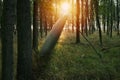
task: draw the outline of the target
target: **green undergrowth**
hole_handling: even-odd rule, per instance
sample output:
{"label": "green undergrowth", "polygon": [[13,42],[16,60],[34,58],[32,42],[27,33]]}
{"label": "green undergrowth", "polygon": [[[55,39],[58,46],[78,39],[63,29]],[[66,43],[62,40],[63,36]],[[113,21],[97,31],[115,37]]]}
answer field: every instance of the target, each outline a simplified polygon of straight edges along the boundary
{"label": "green undergrowth", "polygon": [[[112,38],[107,37],[106,34],[103,34],[103,44],[102,48],[99,44],[99,39],[98,34],[97,32],[93,34],[88,36],[87,38],[101,55],[102,55],[102,58],[100,58],[88,43],[81,35],[81,43],[77,44],[75,42],[75,33],[67,32],[63,32],[51,55],[46,67],[43,73],[43,75],[39,75],[38,78],[38,80],[120,80],[120,43],[120,37],[117,36],[113,36]],[[40,41],[40,46],[42,45],[42,41]],[[40,71],[38,66],[36,70]]]}

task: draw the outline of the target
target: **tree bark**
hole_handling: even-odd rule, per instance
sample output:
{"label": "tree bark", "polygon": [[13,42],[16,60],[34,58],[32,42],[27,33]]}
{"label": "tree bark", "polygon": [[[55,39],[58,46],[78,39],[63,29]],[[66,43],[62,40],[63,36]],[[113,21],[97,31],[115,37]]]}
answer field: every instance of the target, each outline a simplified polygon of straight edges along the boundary
{"label": "tree bark", "polygon": [[120,35],[120,31],[119,24],[119,1],[117,0],[117,8],[116,6],[117,10],[117,35]]}
{"label": "tree bark", "polygon": [[0,27],[1,25],[1,21],[2,9],[2,0],[0,0]]}
{"label": "tree bark", "polygon": [[111,22],[110,27],[110,36],[112,39],[112,34],[113,22],[113,2],[114,1],[110,0],[111,11],[110,16],[110,24]]}
{"label": "tree bark", "polygon": [[3,6],[2,21],[1,25],[2,33],[2,80],[13,80],[13,74],[14,76],[13,72],[13,68],[14,70],[13,65],[13,33],[15,21],[15,0],[4,0],[3,2]]}
{"label": "tree bark", "polygon": [[31,80],[32,78],[32,47],[31,43],[32,45],[31,36],[31,13],[30,0],[17,0],[17,24],[18,36],[17,34],[18,38],[18,57],[17,62],[18,60],[17,67],[17,80]]}
{"label": "tree bark", "polygon": [[33,7],[34,5],[33,12],[33,48],[35,51],[38,50],[38,0],[35,0],[34,3]]}
{"label": "tree bark", "polygon": [[83,5],[84,1],[85,0],[81,0],[81,31],[83,35],[84,31],[83,29],[84,27],[84,3]]}
{"label": "tree bark", "polygon": [[99,5],[98,6],[99,2],[98,0],[95,0],[94,4],[95,6],[94,5],[96,16],[96,20],[99,31],[99,37],[101,47],[103,43],[102,42],[102,35],[100,23],[99,18],[99,13],[98,15],[99,11],[98,9]]}
{"label": "tree bark", "polygon": [[109,18],[110,16],[109,17],[110,13],[109,15],[110,9],[109,7],[111,6],[109,6],[110,2],[109,0],[107,2],[107,33],[105,34],[109,35],[109,23],[110,23]]}
{"label": "tree bark", "polygon": [[74,0],[72,0],[72,32],[74,32]]}
{"label": "tree bark", "polygon": [[86,5],[85,10],[85,32],[87,37],[88,35],[88,0],[84,1],[86,2],[86,4],[85,7]]}
{"label": "tree bark", "polygon": [[42,39],[43,36],[43,24],[42,26],[43,23],[42,14],[43,16],[42,11],[42,7],[41,3],[43,2],[40,1],[39,5],[40,3],[39,7],[39,11],[40,17],[39,15],[40,21],[40,35]]}
{"label": "tree bark", "polygon": [[76,2],[76,12],[77,10],[76,15],[76,43],[80,43],[80,24],[79,20],[80,12],[80,1],[78,0]]}

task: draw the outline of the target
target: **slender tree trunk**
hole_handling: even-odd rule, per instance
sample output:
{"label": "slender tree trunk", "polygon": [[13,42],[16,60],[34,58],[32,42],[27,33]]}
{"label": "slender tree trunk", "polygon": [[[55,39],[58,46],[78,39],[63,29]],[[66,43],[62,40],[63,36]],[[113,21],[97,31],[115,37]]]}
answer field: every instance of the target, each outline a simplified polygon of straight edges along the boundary
{"label": "slender tree trunk", "polygon": [[119,24],[119,0],[117,0],[117,8],[116,6],[117,10],[117,35],[120,35],[120,31]]}
{"label": "slender tree trunk", "polygon": [[85,18],[85,32],[87,37],[88,35],[88,0],[84,1],[86,2],[85,11],[85,15],[86,13]]}
{"label": "slender tree trunk", "polygon": [[105,18],[105,14],[103,12],[103,31],[105,34],[105,25],[106,21]]}
{"label": "slender tree trunk", "polygon": [[45,36],[47,36],[47,27],[48,29],[47,22],[47,16],[45,16],[44,26],[45,30]]}
{"label": "slender tree trunk", "polygon": [[113,2],[114,1],[110,0],[111,9],[110,18],[111,18],[110,21],[111,25],[110,26],[110,36],[112,39],[112,34],[113,22],[113,4],[112,6]]}
{"label": "slender tree trunk", "polygon": [[34,1],[33,10],[33,48],[34,50],[38,50],[38,0],[36,0]]}
{"label": "slender tree trunk", "polygon": [[17,80],[32,80],[32,48],[31,33],[31,13],[30,0],[17,0],[17,24],[18,36],[17,34],[18,38],[18,57],[17,62],[18,60],[17,67]]}
{"label": "slender tree trunk", "polygon": [[55,23],[57,21],[58,17],[58,0],[55,0]]}
{"label": "slender tree trunk", "polygon": [[1,25],[1,21],[2,9],[2,0],[0,0],[0,27]]}
{"label": "slender tree trunk", "polygon": [[104,1],[104,5],[103,12],[104,10],[102,17],[103,29],[104,34],[106,31],[106,11],[107,13],[106,8],[106,0]]}
{"label": "slender tree trunk", "polygon": [[50,31],[52,29],[53,25],[53,18],[52,20],[53,15],[50,15],[50,23],[49,21],[50,27]]}
{"label": "slender tree trunk", "polygon": [[13,72],[13,68],[14,70],[13,65],[13,33],[15,21],[15,0],[4,0],[3,2],[3,6],[2,21],[1,25],[2,33],[2,80],[13,80],[13,74],[14,76]]}
{"label": "slender tree trunk", "polygon": [[84,7],[83,2],[84,4],[84,0],[81,0],[81,18],[82,16],[81,23],[81,27],[82,35],[84,32],[84,28],[83,30],[84,26],[84,8],[83,10]]}
{"label": "slender tree trunk", "polygon": [[43,27],[42,22],[43,24],[42,15],[42,6],[40,1],[40,6],[39,11],[40,17],[39,15],[40,19],[40,35],[42,39],[43,36]]}
{"label": "slender tree trunk", "polygon": [[110,1],[108,0],[107,3],[107,35],[109,35],[109,17],[110,13],[109,15],[110,9],[109,11],[110,7],[109,9],[110,5],[109,7]]}
{"label": "slender tree trunk", "polygon": [[[2,9],[2,0],[0,0],[0,28],[1,26],[1,21]],[[0,39],[1,37],[1,28],[0,30]]]}
{"label": "slender tree trunk", "polygon": [[77,2],[77,5],[76,10],[77,8],[76,12],[77,10],[76,17],[76,43],[80,43],[80,24],[79,20],[80,12],[80,2],[81,1],[77,0],[76,4]]}
{"label": "slender tree trunk", "polygon": [[90,31],[88,32],[93,33],[95,31],[94,22],[94,16],[93,18],[94,14],[94,10],[93,5],[93,1],[91,0],[90,3],[90,13],[89,11],[90,15],[90,26],[89,27]]}
{"label": "slender tree trunk", "polygon": [[72,0],[72,32],[74,32],[74,0]]}
{"label": "slender tree trunk", "polygon": [[102,45],[102,34],[100,24],[99,17],[99,13],[98,15],[99,11],[98,9],[99,5],[98,7],[99,1],[97,0],[95,0],[95,4],[94,2],[95,7],[96,19],[97,24],[99,31],[99,37],[101,47]]}

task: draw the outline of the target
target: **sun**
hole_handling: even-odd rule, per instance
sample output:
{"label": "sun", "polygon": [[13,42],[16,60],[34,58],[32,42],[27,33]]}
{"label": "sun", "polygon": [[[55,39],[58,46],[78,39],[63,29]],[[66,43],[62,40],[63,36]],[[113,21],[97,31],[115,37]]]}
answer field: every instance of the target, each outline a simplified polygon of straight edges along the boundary
{"label": "sun", "polygon": [[70,4],[66,2],[65,2],[61,4],[61,13],[66,14],[68,14],[70,10]]}

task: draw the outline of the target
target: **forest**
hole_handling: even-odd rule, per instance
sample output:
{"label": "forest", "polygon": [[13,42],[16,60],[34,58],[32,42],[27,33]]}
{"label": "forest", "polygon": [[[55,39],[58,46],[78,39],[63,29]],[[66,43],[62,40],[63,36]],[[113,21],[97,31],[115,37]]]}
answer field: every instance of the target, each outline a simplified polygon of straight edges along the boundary
{"label": "forest", "polygon": [[120,80],[120,0],[0,0],[0,80]]}

